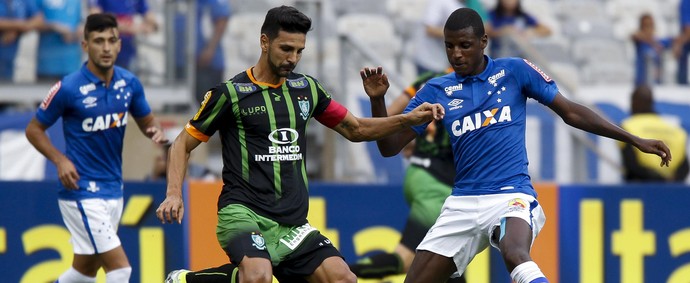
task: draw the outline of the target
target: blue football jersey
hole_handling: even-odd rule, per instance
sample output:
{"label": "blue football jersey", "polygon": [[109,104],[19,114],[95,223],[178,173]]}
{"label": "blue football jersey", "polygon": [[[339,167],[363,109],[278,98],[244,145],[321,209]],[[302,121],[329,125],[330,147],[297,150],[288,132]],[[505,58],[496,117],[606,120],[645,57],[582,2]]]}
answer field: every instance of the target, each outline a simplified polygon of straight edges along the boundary
{"label": "blue football jersey", "polygon": [[[444,106],[446,112],[443,123],[450,136],[455,162],[456,176],[452,195],[474,195],[521,192],[536,196],[528,174],[528,162],[525,143],[526,98],[532,98],[546,105],[550,104],[558,92],[555,82],[529,61],[519,58],[492,59],[486,56],[487,64],[485,69],[480,75],[464,77],[454,73],[432,79],[412,98],[405,111],[408,112],[424,102],[439,103]],[[426,124],[412,128],[419,134],[423,134]]]}
{"label": "blue football jersey", "polygon": [[113,78],[108,87],[87,68],[85,63],[80,70],[70,74],[53,86],[37,111],[36,120],[49,127],[62,117],[66,149],[65,155],[73,162],[80,177],[78,182],[79,190],[67,190],[60,183],[59,197],[63,199],[106,198],[122,198],[122,155],[123,141],[129,113],[136,118],[148,115],[151,110],[146,100],[141,83],[132,73],[115,65]]}

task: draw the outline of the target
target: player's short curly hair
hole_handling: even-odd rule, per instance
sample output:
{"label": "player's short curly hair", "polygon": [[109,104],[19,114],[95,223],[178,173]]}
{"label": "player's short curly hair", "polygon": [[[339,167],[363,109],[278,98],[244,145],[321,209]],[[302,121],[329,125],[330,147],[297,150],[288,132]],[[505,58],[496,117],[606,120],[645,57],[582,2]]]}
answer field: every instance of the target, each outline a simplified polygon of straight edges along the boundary
{"label": "player's short curly hair", "polygon": [[475,10],[468,8],[459,8],[452,13],[448,18],[444,26],[444,30],[455,31],[461,30],[470,27],[472,28],[475,36],[479,38],[485,35],[485,31],[482,18]]}
{"label": "player's short curly hair", "polygon": [[280,30],[291,33],[301,33],[306,34],[311,28],[312,23],[311,19],[295,8],[290,6],[286,6],[282,6],[276,7],[269,10],[266,15],[265,20],[261,28],[261,33],[266,35],[270,40],[276,38]]}
{"label": "player's short curly hair", "polygon": [[117,28],[118,24],[116,19],[114,15],[109,13],[95,13],[97,14],[92,14],[87,17],[84,27],[84,38],[88,39],[87,37],[90,32],[99,31],[97,32],[103,31],[110,28]]}

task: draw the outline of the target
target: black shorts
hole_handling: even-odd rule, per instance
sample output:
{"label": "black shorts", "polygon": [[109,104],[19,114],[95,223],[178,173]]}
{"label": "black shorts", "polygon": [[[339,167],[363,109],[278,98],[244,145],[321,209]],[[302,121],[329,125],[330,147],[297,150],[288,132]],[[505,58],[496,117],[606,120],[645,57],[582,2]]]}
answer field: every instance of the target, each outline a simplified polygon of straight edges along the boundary
{"label": "black shorts", "polygon": [[[279,282],[287,282],[292,283],[307,282],[305,277],[313,274],[326,258],[337,256],[343,258],[340,253],[332,244],[330,240],[318,232],[312,234],[293,252],[280,261],[278,265],[273,267],[273,273]],[[267,250],[256,249],[256,244],[253,236],[257,233],[253,233],[246,236],[235,237],[228,245],[228,250],[226,251],[231,258],[235,264],[240,264],[241,259],[245,256],[250,257],[259,257],[271,260],[270,256]]]}

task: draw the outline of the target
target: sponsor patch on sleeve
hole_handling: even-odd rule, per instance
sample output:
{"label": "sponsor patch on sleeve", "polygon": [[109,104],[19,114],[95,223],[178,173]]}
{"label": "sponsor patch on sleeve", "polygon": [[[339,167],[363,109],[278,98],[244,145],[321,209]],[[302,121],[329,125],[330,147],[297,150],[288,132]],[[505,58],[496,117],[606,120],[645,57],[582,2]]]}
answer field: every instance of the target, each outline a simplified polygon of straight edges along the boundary
{"label": "sponsor patch on sleeve", "polygon": [[523,59],[526,64],[527,64],[540,74],[545,81],[547,82],[551,82],[552,79],[546,74],[538,67],[534,64],[526,59]]}
{"label": "sponsor patch on sleeve", "polygon": [[61,87],[61,81],[59,81],[56,83],[50,88],[48,93],[41,103],[40,106],[41,109],[46,110],[54,97],[60,89]]}

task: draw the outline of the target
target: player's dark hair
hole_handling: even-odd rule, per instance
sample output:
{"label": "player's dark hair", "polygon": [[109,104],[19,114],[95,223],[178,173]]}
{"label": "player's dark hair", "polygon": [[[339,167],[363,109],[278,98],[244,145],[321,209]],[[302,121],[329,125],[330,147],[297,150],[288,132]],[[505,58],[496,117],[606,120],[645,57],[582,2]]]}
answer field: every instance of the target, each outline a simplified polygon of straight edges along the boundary
{"label": "player's dark hair", "polygon": [[470,8],[459,8],[452,13],[448,18],[444,26],[444,30],[455,31],[461,30],[470,27],[473,29],[474,34],[478,39],[485,35],[485,31],[482,19],[478,13],[474,10]]}
{"label": "player's dark hair", "polygon": [[497,16],[501,17],[508,16],[515,16],[519,17],[527,15],[522,8],[520,0],[517,1],[514,12],[508,11],[508,8],[505,6],[504,1],[499,0],[494,10],[494,12]]}
{"label": "player's dark hair", "polygon": [[112,28],[117,28],[118,24],[115,16],[109,13],[95,13],[97,14],[92,14],[87,17],[84,27],[84,38],[87,39],[88,33],[96,31],[101,32],[107,29]]}
{"label": "player's dark hair", "polygon": [[311,19],[295,8],[290,6],[286,6],[282,6],[276,7],[269,10],[266,15],[265,20],[261,28],[261,33],[266,35],[270,40],[276,38],[280,30],[291,33],[301,33],[306,34],[311,28]]}
{"label": "player's dark hair", "polygon": [[640,113],[654,113],[653,104],[654,106],[654,101],[652,89],[647,85],[638,85],[634,90],[631,97],[631,113],[635,114]]}

